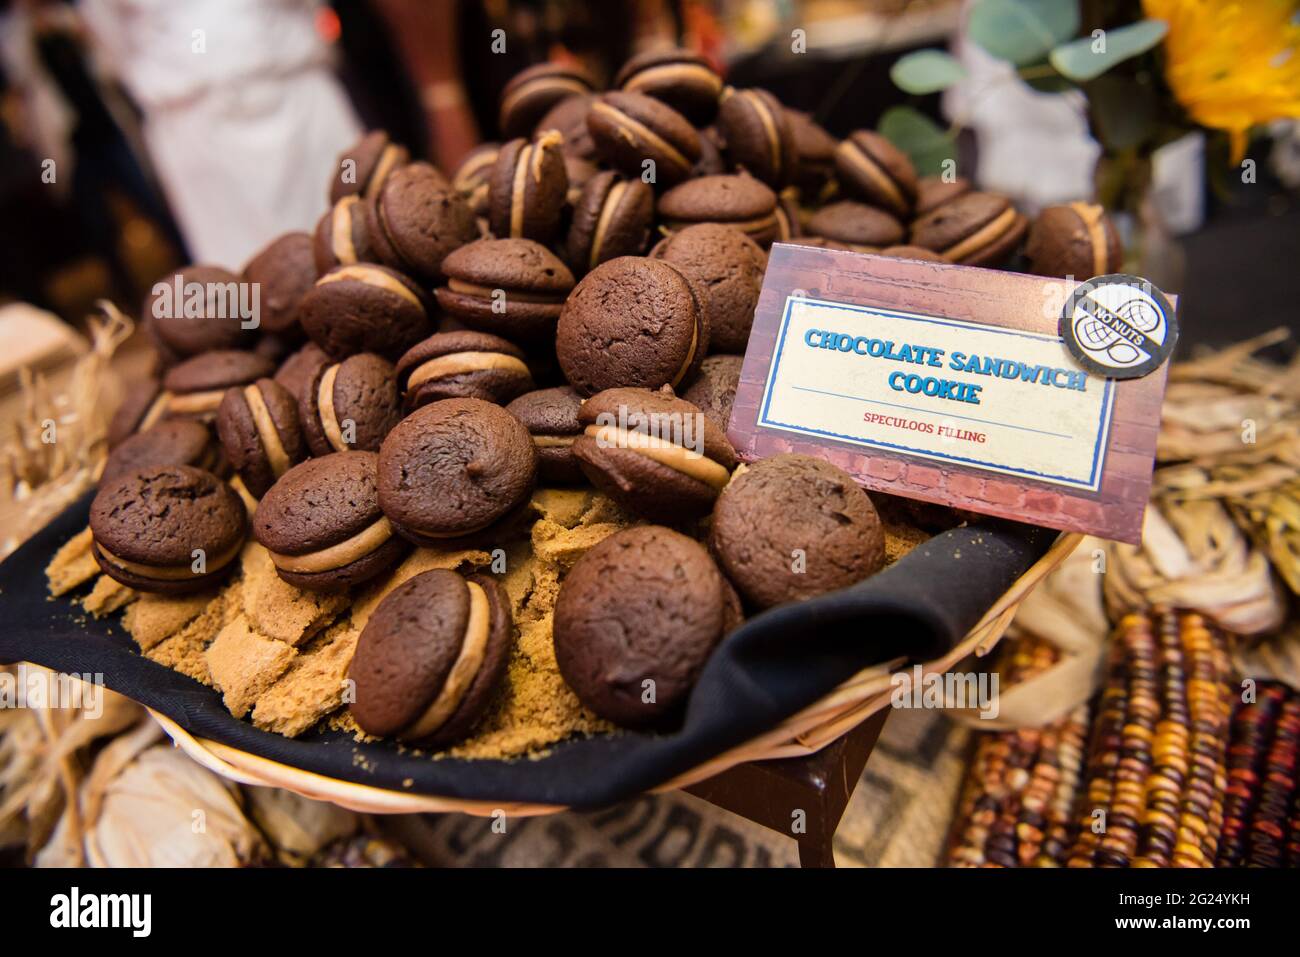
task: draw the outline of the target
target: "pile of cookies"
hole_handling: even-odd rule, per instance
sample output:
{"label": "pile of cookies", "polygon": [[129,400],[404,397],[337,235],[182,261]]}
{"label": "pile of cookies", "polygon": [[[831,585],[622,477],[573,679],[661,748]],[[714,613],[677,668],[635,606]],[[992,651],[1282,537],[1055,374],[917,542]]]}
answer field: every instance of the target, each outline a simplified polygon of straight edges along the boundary
{"label": "pile of cookies", "polygon": [[[294,735],[324,719],[438,750],[512,731],[511,707],[550,716],[547,732],[511,739],[531,747],[576,730],[671,727],[713,649],[747,614],[848,586],[876,572],[920,533],[893,523],[895,504],[869,497],[843,470],[816,458],[787,454],[742,467],[725,431],[771,242],[782,241],[990,266],[1016,256],[1026,231],[1033,269],[1090,276],[1119,267],[1116,233],[1098,209],[1078,204],[1045,212],[1033,227],[1009,203],[958,180],[918,179],[907,157],[878,135],[861,130],[842,143],[762,90],[733,90],[699,57],[680,50],[634,57],[602,95],[581,71],[548,63],[522,72],[504,91],[499,125],[509,141],[479,147],[450,178],[375,131],[340,156],[328,209],[314,230],[277,237],[236,275],[214,266],[190,266],[155,286],[141,317],[159,356],[160,376],[135,388],[112,422],[110,455],[83,536],[50,569],[56,592],[94,565],[104,572],[87,606],[98,613],[128,606],[124,621],[145,652],[218,688],[233,714]],[[936,509],[908,513],[931,523]]]}

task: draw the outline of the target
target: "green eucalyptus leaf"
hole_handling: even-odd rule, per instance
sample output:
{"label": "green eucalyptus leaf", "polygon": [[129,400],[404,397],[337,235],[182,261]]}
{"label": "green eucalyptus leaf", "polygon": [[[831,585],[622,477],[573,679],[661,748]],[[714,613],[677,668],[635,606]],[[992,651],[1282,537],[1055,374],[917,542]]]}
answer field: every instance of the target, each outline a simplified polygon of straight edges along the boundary
{"label": "green eucalyptus leaf", "polygon": [[929,117],[909,106],[896,106],[887,110],[881,118],[878,128],[879,132],[909,156],[920,175],[938,175],[942,170],[943,161],[954,158],[955,146],[952,137]]}
{"label": "green eucalyptus leaf", "polygon": [[1159,130],[1159,97],[1151,85],[1118,75],[1103,75],[1085,86],[1093,122],[1093,133],[1106,149],[1113,153],[1137,148],[1150,141]]}
{"label": "green eucalyptus leaf", "polygon": [[891,78],[900,89],[912,94],[929,94],[943,90],[964,78],[966,74],[965,68],[951,55],[941,50],[927,49],[907,54],[895,62],[890,71]]}
{"label": "green eucalyptus leaf", "polygon": [[1051,51],[1049,59],[1054,68],[1067,77],[1078,82],[1093,80],[1120,62],[1150,50],[1161,42],[1167,31],[1167,23],[1157,20],[1143,20],[1116,29],[1104,31],[1101,37],[1083,37],[1061,45]]}
{"label": "green eucalyptus leaf", "polygon": [[1040,60],[1055,47],[1073,37],[1079,28],[1078,0],[978,0],[971,10],[968,22],[968,35],[991,55],[1021,66]]}

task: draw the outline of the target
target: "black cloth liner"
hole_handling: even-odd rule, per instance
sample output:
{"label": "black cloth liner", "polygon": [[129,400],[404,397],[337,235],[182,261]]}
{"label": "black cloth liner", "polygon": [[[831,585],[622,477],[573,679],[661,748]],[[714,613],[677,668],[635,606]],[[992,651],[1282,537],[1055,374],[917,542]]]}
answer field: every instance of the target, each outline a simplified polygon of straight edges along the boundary
{"label": "black cloth liner", "polygon": [[209,738],[262,757],[338,779],[414,793],[503,802],[533,802],[595,808],[629,798],[767,730],[814,701],[863,668],[901,655],[922,662],[950,651],[1003,592],[1044,553],[1057,533],[1010,522],[954,529],[935,536],[883,572],[848,589],[761,613],[730,634],[711,658],[691,696],[680,729],[667,734],[624,733],[565,741],[541,759],[487,760],[434,759],[400,751],[391,742],[358,743],[342,732],[311,733],[295,740],[260,730],[230,715],[217,692],[140,655],[116,616],[95,620],[68,596],[50,600],[44,570],[58,548],[87,525],[90,493],[27,542],[0,566],[0,662],[30,661],[62,672],[102,674],[104,685],[168,716],[194,735]]}

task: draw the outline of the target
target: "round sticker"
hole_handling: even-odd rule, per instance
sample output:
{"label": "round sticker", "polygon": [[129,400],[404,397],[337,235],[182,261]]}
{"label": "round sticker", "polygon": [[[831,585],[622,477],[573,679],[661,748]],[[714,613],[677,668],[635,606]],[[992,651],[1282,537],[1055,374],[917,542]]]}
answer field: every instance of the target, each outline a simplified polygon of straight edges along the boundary
{"label": "round sticker", "polygon": [[1070,351],[1086,370],[1105,377],[1119,379],[1138,378],[1155,370],[1171,355],[1177,339],[1177,325],[1174,311],[1163,293],[1148,281],[1132,275],[1112,274],[1094,278],[1077,286],[1064,305],[1059,324],[1059,333]]}

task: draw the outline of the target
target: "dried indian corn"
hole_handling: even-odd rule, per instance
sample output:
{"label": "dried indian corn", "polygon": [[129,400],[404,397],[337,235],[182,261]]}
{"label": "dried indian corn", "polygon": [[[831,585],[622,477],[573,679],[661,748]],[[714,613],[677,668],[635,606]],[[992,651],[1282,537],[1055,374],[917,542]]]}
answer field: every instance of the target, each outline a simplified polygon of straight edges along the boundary
{"label": "dried indian corn", "polygon": [[1078,831],[1068,855],[1068,866],[1169,866],[1208,867],[1214,864],[1224,820],[1223,796],[1227,786],[1226,759],[1230,714],[1234,696],[1223,635],[1194,613],[1157,611],[1127,615],[1119,624],[1112,645],[1107,674],[1089,750],[1084,791],[1077,813]]}
{"label": "dried indian corn", "polygon": [[1261,683],[1254,700],[1239,703],[1232,720],[1232,739],[1228,754],[1228,781],[1223,832],[1215,864],[1223,867],[1246,866],[1276,867],[1300,865],[1300,833],[1297,820],[1300,797],[1296,777],[1297,747],[1300,736],[1300,695],[1280,684]]}

